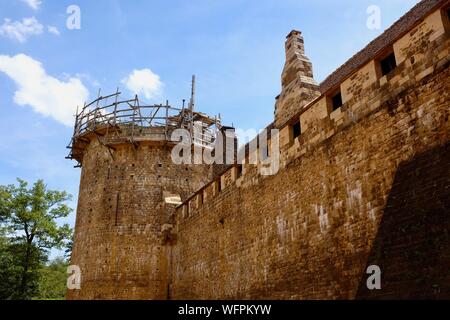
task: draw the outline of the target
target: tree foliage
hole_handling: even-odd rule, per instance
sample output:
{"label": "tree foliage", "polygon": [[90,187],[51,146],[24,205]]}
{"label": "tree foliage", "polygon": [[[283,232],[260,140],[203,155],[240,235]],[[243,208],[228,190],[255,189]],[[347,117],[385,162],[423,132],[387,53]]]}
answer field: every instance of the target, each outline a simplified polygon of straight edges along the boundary
{"label": "tree foliage", "polygon": [[67,269],[68,265],[67,261],[62,258],[57,258],[48,264],[41,268],[40,273],[40,277],[38,291],[38,295],[35,296],[34,299],[45,300],[60,300],[65,299],[67,288],[66,284],[67,282]]}
{"label": "tree foliage", "polygon": [[66,224],[58,226],[58,219],[67,217],[72,210],[64,203],[72,198],[65,192],[49,190],[42,180],[38,180],[32,187],[28,188],[28,183],[23,180],[18,179],[18,185],[0,186],[0,265],[1,269],[0,274],[0,299],[30,299],[39,294],[41,274],[43,267],[47,261],[49,250],[53,248],[61,249],[66,247],[72,236],[72,229]]}

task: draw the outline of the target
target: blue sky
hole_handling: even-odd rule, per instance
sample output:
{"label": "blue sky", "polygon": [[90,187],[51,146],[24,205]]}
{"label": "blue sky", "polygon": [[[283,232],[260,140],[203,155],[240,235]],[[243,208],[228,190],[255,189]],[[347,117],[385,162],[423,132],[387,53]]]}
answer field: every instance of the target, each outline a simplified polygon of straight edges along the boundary
{"label": "blue sky", "polygon": [[[168,99],[173,106],[180,106],[182,98],[189,99],[191,74],[197,74],[197,109],[210,114],[221,114],[223,122],[242,129],[261,129],[273,120],[274,98],[280,93],[280,76],[284,63],[284,39],[291,29],[301,30],[305,39],[306,53],[313,63],[315,79],[319,82],[389,26],[415,4],[418,0],[353,0],[335,1],[327,0],[301,1],[297,0],[249,1],[238,0],[182,1],[104,0],[89,1],[39,0],[0,0],[0,184],[14,183],[16,176],[32,182],[42,177],[51,189],[64,189],[75,196],[71,207],[76,207],[80,169],[73,169],[74,163],[64,159],[67,153],[66,147],[72,134],[71,115],[79,101],[96,96],[99,88],[106,94],[119,87],[123,93],[130,96],[137,92],[150,103],[160,103]],[[81,11],[81,30],[70,30],[66,27],[67,9],[71,5],[77,5]],[[369,15],[366,11],[371,4],[381,8],[381,30],[371,30],[365,25]],[[75,220],[75,212],[66,221],[73,225]]]}

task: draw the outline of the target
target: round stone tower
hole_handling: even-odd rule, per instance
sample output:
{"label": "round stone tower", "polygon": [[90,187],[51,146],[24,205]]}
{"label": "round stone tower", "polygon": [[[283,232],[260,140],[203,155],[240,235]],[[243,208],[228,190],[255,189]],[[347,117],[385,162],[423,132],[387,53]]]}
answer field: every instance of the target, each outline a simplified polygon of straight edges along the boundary
{"label": "round stone tower", "polygon": [[183,128],[191,132],[194,121],[202,124],[202,137],[194,142],[206,146],[214,140],[214,127],[220,125],[216,120],[199,113],[193,112],[192,100],[189,108],[176,109],[168,105],[140,106],[137,97],[133,100],[119,101],[119,93],[99,98],[85,107],[77,115],[73,139],[69,147],[71,152],[68,158],[76,160],[82,168],[71,264],[79,267],[81,272],[81,289],[69,290],[67,299],[170,299],[170,267],[171,243],[177,241],[171,231],[175,206],[212,179],[213,167],[205,165],[174,164],[171,157],[172,148],[176,142],[170,139],[173,130]]}

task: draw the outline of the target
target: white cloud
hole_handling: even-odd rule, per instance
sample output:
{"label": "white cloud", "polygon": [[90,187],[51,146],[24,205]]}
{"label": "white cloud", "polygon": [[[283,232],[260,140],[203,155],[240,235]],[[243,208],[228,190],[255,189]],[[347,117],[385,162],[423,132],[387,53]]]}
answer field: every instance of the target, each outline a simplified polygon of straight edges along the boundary
{"label": "white cloud", "polygon": [[40,0],[20,0],[25,3],[34,10],[38,10],[40,6],[42,3],[42,1]]}
{"label": "white cloud", "polygon": [[160,77],[149,69],[143,69],[139,70],[135,70],[126,78],[121,81],[124,83],[128,89],[134,93],[139,95],[143,95],[147,99],[151,99],[157,97],[161,92],[163,84],[160,80]]}
{"label": "white cloud", "polygon": [[48,26],[47,28],[49,33],[51,33],[55,35],[60,35],[60,32],[57,27],[53,26]]}
{"label": "white cloud", "polygon": [[32,17],[30,18],[23,18],[22,21],[12,21],[9,19],[5,19],[3,24],[0,27],[0,35],[5,36],[18,41],[22,43],[26,41],[29,36],[42,34],[44,27],[36,18]]}
{"label": "white cloud", "polygon": [[14,95],[14,102],[21,106],[30,105],[34,111],[46,116],[50,117],[68,126],[72,126],[74,122],[74,116],[77,106],[82,106],[84,102],[88,99],[89,93],[79,78],[74,77],[70,78],[65,81],[61,81],[47,74],[41,63],[24,54],[19,54],[15,56],[0,55],[0,72],[4,73],[14,80],[18,88]]}

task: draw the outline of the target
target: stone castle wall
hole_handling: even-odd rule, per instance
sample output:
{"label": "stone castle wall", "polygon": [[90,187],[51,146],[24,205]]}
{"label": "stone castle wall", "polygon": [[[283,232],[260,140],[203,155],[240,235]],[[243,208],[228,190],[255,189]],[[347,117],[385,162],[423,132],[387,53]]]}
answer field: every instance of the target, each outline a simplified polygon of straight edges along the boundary
{"label": "stone castle wall", "polygon": [[[450,278],[447,271],[450,261],[450,99],[450,54],[448,22],[445,11],[436,10],[385,50],[394,51],[398,67],[385,77],[380,74],[378,57],[373,59],[331,90],[340,90],[344,106],[332,112],[327,91],[308,105],[298,102],[298,116],[288,121],[280,121],[281,170],[274,176],[261,176],[255,166],[244,164],[241,176],[236,166],[214,181],[177,209],[176,228],[177,240],[172,251],[172,297],[176,299],[198,299],[251,298],[260,299],[435,298],[450,297]],[[382,273],[382,290],[370,291],[366,289],[366,267],[373,264],[380,266]],[[283,119],[283,110],[292,115],[294,100],[290,99],[278,105],[279,119]],[[293,140],[291,122],[301,121],[302,135]]]}
{"label": "stone castle wall", "polygon": [[135,145],[128,143],[115,145],[112,155],[99,139],[92,138],[84,153],[77,212],[74,243],[71,264],[80,266],[81,272],[81,290],[70,290],[68,299],[167,299],[170,273],[170,254],[171,230],[175,205],[171,204],[171,197],[178,197],[184,200],[192,193],[212,178],[212,169],[208,166],[174,165],[171,159],[172,145],[153,141],[141,141]]}

